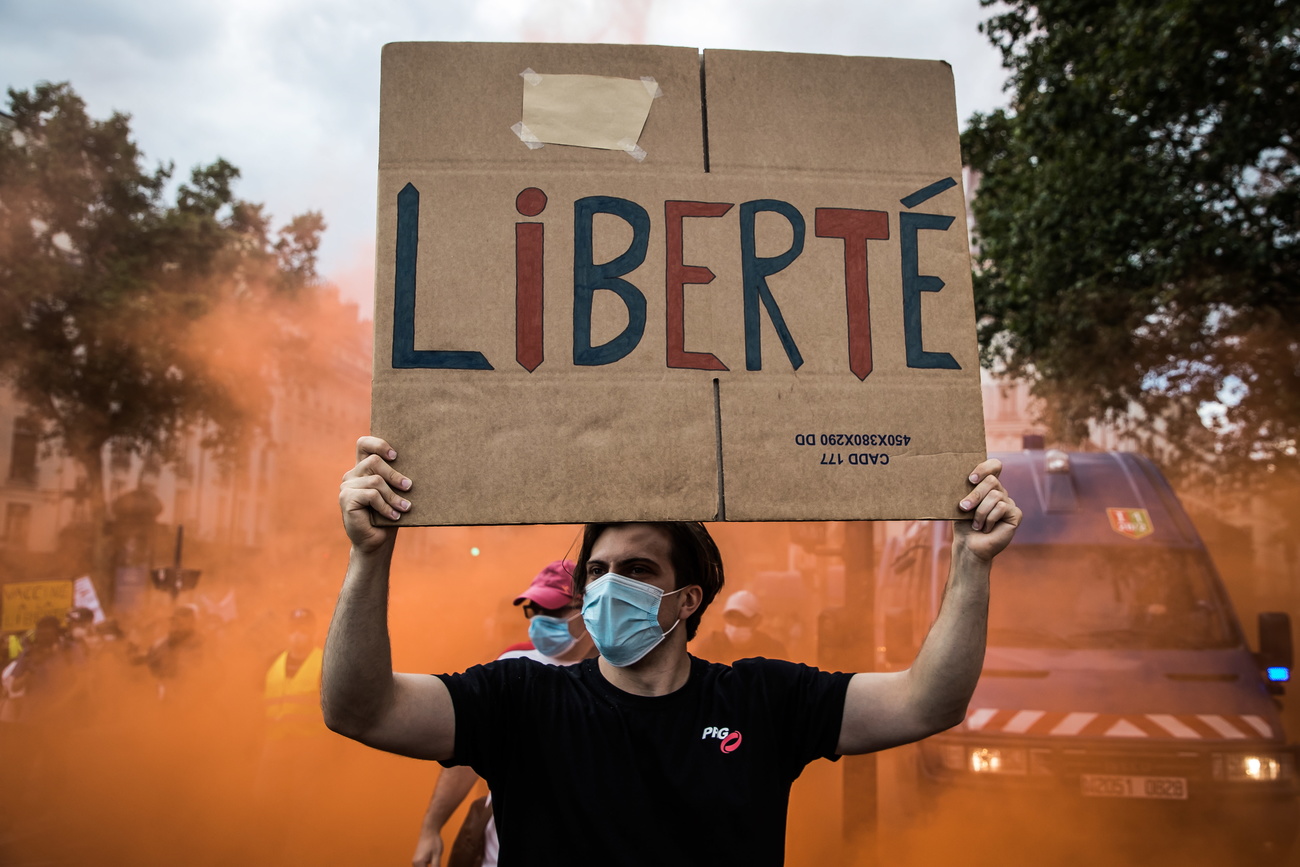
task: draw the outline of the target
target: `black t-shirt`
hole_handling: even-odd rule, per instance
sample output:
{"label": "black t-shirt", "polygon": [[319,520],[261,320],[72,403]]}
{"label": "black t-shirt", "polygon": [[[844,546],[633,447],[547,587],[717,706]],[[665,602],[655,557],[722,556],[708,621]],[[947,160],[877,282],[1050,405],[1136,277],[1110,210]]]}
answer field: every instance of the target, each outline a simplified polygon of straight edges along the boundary
{"label": "black t-shirt", "polygon": [[487,781],[492,791],[502,867],[532,864],[601,865],[690,865],[759,867],[782,864],[789,788],[809,761],[821,757],[835,759],[849,674],[827,673],[801,664],[765,659],[740,660],[730,667],[692,658],[689,682],[671,695],[652,697],[631,695],[614,687],[600,674],[596,658],[568,667],[547,666],[527,659],[500,660],[454,675],[440,675],[454,701],[456,730],[453,764],[468,764]]}

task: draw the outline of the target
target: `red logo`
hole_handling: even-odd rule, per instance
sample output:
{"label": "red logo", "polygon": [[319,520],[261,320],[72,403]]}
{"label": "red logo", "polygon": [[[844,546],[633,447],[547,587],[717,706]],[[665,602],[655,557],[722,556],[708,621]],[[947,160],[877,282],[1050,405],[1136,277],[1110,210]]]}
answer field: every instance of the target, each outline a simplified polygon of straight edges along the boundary
{"label": "red logo", "polygon": [[743,737],[739,731],[734,731],[725,737],[720,744],[720,750],[724,753],[733,753],[740,745]]}
{"label": "red logo", "polygon": [[1140,539],[1153,533],[1153,527],[1150,516],[1146,509],[1108,508],[1107,513],[1112,529],[1118,533],[1132,539]]}

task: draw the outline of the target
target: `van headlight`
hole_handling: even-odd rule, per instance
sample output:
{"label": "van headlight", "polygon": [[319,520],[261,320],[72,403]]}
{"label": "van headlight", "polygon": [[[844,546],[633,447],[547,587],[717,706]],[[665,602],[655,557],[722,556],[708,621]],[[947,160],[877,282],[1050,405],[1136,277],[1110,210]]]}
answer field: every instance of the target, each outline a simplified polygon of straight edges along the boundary
{"label": "van headlight", "polygon": [[1213,754],[1212,759],[1212,769],[1215,779],[1233,782],[1265,782],[1289,780],[1294,776],[1294,764],[1292,755],[1288,753],[1259,751],[1248,753]]}
{"label": "van headlight", "polygon": [[961,771],[978,774],[1011,775],[1023,775],[1027,773],[1027,755],[1026,750],[1018,748],[980,746],[965,744],[949,744],[943,746],[941,753],[945,768],[952,771]]}

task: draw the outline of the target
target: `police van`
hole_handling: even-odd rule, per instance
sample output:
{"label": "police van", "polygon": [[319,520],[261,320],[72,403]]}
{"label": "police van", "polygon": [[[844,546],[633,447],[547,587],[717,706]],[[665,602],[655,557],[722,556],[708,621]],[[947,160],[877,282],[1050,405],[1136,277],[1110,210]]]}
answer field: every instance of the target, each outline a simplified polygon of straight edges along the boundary
{"label": "police van", "polygon": [[[993,455],[1004,463],[1002,479],[1026,515],[1014,541],[994,564],[985,666],[964,722],[952,730],[880,756],[882,829],[956,815],[966,828],[1005,819],[1016,824],[1005,839],[1029,835],[1040,825],[1046,838],[1061,839],[1066,828],[1081,841],[1125,833],[1154,852],[1177,844],[1239,856],[1242,863],[1279,863],[1291,849],[1297,826],[1296,754],[1287,744],[1277,704],[1291,666],[1291,630],[1287,614],[1260,614],[1260,652],[1252,652],[1205,546],[1166,480],[1149,460],[1134,454],[1030,451]],[[939,608],[949,566],[952,525],[946,521],[895,524],[879,565],[875,612],[877,671],[909,667]]]}

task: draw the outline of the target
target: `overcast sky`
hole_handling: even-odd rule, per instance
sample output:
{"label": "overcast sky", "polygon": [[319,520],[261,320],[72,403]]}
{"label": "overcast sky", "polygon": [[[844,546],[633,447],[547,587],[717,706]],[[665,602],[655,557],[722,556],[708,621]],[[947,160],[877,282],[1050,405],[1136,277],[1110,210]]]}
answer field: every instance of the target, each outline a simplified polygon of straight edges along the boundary
{"label": "overcast sky", "polygon": [[701,47],[943,59],[954,67],[959,119],[1005,104],[998,53],[976,29],[988,15],[977,0],[621,0],[370,0],[364,3],[341,0],[0,0],[0,76],[8,88],[27,89],[40,80],[70,81],[97,118],[119,109],[132,115],[135,137],[150,161],[174,161],[180,175],[221,155],[244,173],[236,191],[242,198],[264,203],[279,223],[304,210],[322,210],[329,225],[321,251],[322,272],[369,313],[373,265],[380,48],[392,41],[526,41],[640,43]]}

